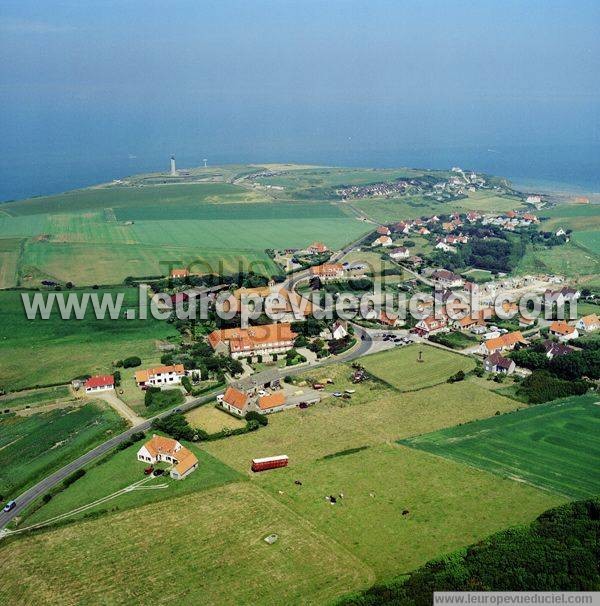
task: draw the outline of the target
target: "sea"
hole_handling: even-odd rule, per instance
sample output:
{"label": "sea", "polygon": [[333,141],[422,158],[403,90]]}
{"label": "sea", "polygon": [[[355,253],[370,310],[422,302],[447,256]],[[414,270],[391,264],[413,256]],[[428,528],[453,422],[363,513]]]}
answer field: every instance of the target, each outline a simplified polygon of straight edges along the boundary
{"label": "sea", "polygon": [[0,202],[56,193],[106,182],[134,174],[168,170],[170,154],[175,154],[178,168],[201,166],[206,158],[208,165],[259,163],[294,163],[336,166],[386,168],[405,167],[443,169],[459,166],[464,169],[506,177],[521,191],[541,193],[556,192],[600,196],[600,143],[573,144],[569,145],[547,144],[491,145],[484,142],[474,145],[438,145],[434,144],[386,146],[380,149],[375,144],[363,145],[350,139],[333,143],[317,138],[301,138],[297,141],[270,141],[268,137],[240,142],[217,140],[210,141],[183,136],[165,143],[160,141],[151,147],[138,145],[134,139],[111,147],[109,140],[99,147],[78,145],[75,136],[73,145],[58,149],[50,144],[46,148],[38,143],[33,150],[20,145],[0,163]]}

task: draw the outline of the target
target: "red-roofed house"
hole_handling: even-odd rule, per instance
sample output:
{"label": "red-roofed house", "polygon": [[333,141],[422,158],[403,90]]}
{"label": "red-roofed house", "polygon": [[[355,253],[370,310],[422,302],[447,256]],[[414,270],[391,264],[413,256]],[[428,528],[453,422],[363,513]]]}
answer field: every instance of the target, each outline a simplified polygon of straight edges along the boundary
{"label": "red-roofed house", "polygon": [[384,235],[389,236],[391,233],[390,229],[388,227],[384,226],[381,226],[377,228],[376,232],[380,235]]}
{"label": "red-roofed house", "polygon": [[276,392],[259,397],[258,402],[258,406],[261,413],[268,414],[283,410],[286,406],[286,398],[283,391],[276,391]]}
{"label": "red-roofed house", "polygon": [[445,317],[437,318],[430,316],[421,320],[415,325],[414,332],[423,337],[428,337],[429,335],[438,333],[447,329],[447,322]]}
{"label": "red-roofed house", "polygon": [[139,449],[137,455],[137,459],[142,462],[154,464],[158,462],[164,462],[172,465],[170,476],[177,480],[184,479],[198,467],[198,459],[190,450],[180,444],[178,441],[171,438],[154,434],[152,438]]}
{"label": "red-roofed house", "polygon": [[242,417],[246,414],[250,397],[245,393],[231,386],[229,386],[225,392],[221,401],[222,407],[233,414]]}
{"label": "red-roofed house", "polygon": [[563,320],[552,322],[549,328],[549,334],[557,337],[559,341],[563,342],[568,340],[577,338],[579,334],[578,330]]}
{"label": "red-roofed house", "polygon": [[113,375],[99,375],[97,376],[93,376],[86,380],[84,384],[85,392],[87,393],[91,393],[110,390],[114,388],[114,379]]}
{"label": "red-roofed house", "polygon": [[180,384],[182,379],[185,375],[185,370],[183,364],[175,364],[177,365],[162,366],[135,372],[135,379],[138,386],[143,389],[149,386],[158,387]]}

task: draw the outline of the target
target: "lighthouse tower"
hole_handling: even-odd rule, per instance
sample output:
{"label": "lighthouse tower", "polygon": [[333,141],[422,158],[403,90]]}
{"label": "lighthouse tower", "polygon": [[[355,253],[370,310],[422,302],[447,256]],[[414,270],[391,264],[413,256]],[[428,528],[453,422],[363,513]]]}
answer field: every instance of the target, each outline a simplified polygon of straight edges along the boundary
{"label": "lighthouse tower", "polygon": [[172,155],[170,159],[170,175],[173,176],[177,176],[177,172],[176,168],[175,157]]}

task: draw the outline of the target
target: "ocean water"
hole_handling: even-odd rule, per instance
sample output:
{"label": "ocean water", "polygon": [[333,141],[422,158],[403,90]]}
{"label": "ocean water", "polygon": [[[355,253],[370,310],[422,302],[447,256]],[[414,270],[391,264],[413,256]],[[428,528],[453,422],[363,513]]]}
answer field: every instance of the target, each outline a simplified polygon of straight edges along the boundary
{"label": "ocean water", "polygon": [[492,145],[485,144],[462,146],[432,144],[385,146],[380,149],[375,142],[356,142],[349,138],[334,140],[316,136],[289,139],[240,137],[237,141],[201,139],[182,133],[166,142],[160,139],[150,145],[135,140],[119,141],[111,148],[109,132],[103,145],[84,145],[75,138],[58,149],[49,142],[45,147],[38,142],[33,151],[25,146],[18,146],[0,165],[0,201],[5,201],[55,193],[108,181],[137,173],[168,170],[170,153],[176,153],[178,168],[202,165],[203,159],[208,158],[209,165],[236,163],[285,162],[360,167],[408,167],[446,169],[455,166],[507,177],[520,189],[531,192],[561,191],[577,194],[600,194],[600,144]]}

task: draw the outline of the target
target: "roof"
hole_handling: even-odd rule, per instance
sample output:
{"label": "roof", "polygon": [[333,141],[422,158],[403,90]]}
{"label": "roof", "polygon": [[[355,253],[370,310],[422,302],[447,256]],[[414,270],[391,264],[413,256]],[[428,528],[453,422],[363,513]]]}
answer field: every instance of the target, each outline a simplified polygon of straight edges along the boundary
{"label": "roof", "polygon": [[307,247],[307,249],[312,249],[316,250],[320,252],[326,252],[328,249],[326,245],[324,243],[320,242],[313,242],[312,244]]}
{"label": "roof", "polygon": [[381,226],[377,228],[377,233],[381,234],[388,235],[390,232],[389,228],[385,226]]}
{"label": "roof", "polygon": [[232,353],[252,349],[259,345],[265,345],[285,341],[292,341],[296,338],[297,334],[293,332],[289,323],[276,323],[246,328],[235,328],[216,330],[208,335],[209,344],[214,348],[221,342],[227,342]]}
{"label": "roof", "polygon": [[170,373],[174,372],[178,374],[184,374],[185,370],[183,364],[175,364],[177,365],[163,366],[157,367],[144,370],[137,371],[135,374],[135,379],[137,383],[143,383],[147,382],[150,378],[160,373]]}
{"label": "roof", "polygon": [[562,343],[558,343],[550,340],[543,341],[543,347],[546,354],[550,354],[553,356],[560,356],[567,355],[575,351],[575,349],[569,346]]}
{"label": "roof", "polygon": [[391,254],[401,253],[404,254],[409,252],[409,250],[407,247],[401,246],[399,247],[395,248],[391,251],[390,255]]}
{"label": "roof", "polygon": [[431,275],[434,280],[438,279],[447,280],[462,280],[461,276],[458,275],[448,270],[444,269],[435,270]]}
{"label": "roof", "polygon": [[248,396],[234,387],[229,386],[225,392],[223,399],[227,404],[236,408],[241,411],[245,408],[248,402]]}
{"label": "roof", "polygon": [[266,410],[284,405],[286,400],[285,395],[283,391],[279,391],[268,395],[260,397],[258,401],[259,407],[262,410]]}
{"label": "roof", "polygon": [[493,352],[486,360],[486,362],[494,366],[509,369],[513,361],[503,356],[498,352]]}
{"label": "roof", "polygon": [[586,316],[583,316],[580,320],[583,324],[586,328],[587,327],[600,324],[600,319],[597,314],[590,314]]}
{"label": "roof", "polygon": [[175,269],[171,269],[170,276],[174,278],[185,277],[189,276],[189,270],[184,268],[173,268]]}
{"label": "roof", "polygon": [[337,263],[329,264],[331,263],[326,263],[318,266],[314,266],[310,268],[310,273],[313,275],[324,275],[337,274],[343,272],[344,268],[341,264]]}
{"label": "roof", "polygon": [[86,380],[84,384],[84,388],[95,388],[114,385],[114,379],[113,375],[96,375],[98,376],[93,376]]}
{"label": "roof", "polygon": [[567,335],[572,334],[576,329],[563,320],[558,321],[553,321],[549,328],[550,332],[557,333],[561,335]]}
{"label": "roof", "polygon": [[174,455],[178,450],[182,448],[181,444],[177,440],[167,437],[154,434],[150,440],[143,445],[154,458],[159,454],[165,454]]}
{"label": "roof", "polygon": [[388,313],[384,311],[381,311],[379,319],[381,323],[392,326],[397,322],[399,316],[396,314],[392,313]]}
{"label": "roof", "polygon": [[176,454],[176,458],[178,462],[174,469],[181,475],[183,475],[187,472],[199,462],[197,458],[188,448],[182,447]]}
{"label": "roof", "polygon": [[302,302],[302,297],[294,291],[290,292],[281,284],[270,285],[251,288],[247,288],[243,287],[235,290],[227,300],[229,304],[229,310],[235,310],[238,314],[241,310],[242,302],[242,297],[247,299],[256,296],[266,299],[271,296],[270,307],[274,312],[292,312],[297,311],[305,315],[312,313],[312,303],[307,300]]}
{"label": "roof", "polygon": [[499,337],[487,340],[485,343],[486,348],[490,351],[495,351],[493,350],[509,347],[517,343],[521,343],[525,344],[526,341],[520,331],[513,332],[507,333]]}

